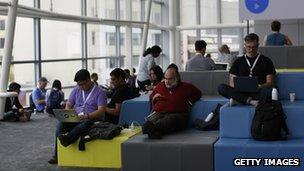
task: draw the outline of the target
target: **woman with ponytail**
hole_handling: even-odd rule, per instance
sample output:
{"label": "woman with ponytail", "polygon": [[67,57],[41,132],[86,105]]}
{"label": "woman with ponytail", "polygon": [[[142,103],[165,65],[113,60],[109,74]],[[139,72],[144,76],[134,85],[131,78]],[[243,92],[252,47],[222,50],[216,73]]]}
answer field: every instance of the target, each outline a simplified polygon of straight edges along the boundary
{"label": "woman with ponytail", "polygon": [[140,90],[147,91],[145,87],[147,85],[151,85],[149,74],[150,69],[155,65],[154,58],[157,58],[160,54],[162,51],[162,50],[159,46],[155,45],[151,48],[149,48],[142,54],[144,55],[140,57],[139,68],[138,74],[137,77],[137,82]]}

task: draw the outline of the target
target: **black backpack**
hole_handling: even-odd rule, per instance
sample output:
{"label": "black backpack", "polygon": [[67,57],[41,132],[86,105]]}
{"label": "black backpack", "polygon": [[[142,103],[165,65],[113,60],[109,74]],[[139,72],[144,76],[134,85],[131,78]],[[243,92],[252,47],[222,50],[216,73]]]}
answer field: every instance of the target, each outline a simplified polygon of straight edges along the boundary
{"label": "black backpack", "polygon": [[265,101],[260,101],[260,102],[256,108],[254,117],[252,121],[251,130],[251,134],[253,138],[253,139],[261,141],[269,141],[282,140],[286,140],[289,135],[289,130],[286,124],[286,116],[283,110],[282,106],[280,102],[276,100],[269,100]]}
{"label": "black backpack", "polygon": [[47,108],[52,109],[60,109],[61,107],[61,105],[60,104],[63,99],[61,92],[58,90],[52,89],[50,93],[50,95],[47,100]]}
{"label": "black backpack", "polygon": [[85,143],[95,139],[99,139],[110,140],[119,135],[122,129],[123,129],[121,126],[117,125],[107,122],[97,122],[99,123],[95,123],[89,130],[87,136],[82,136],[80,139],[79,145],[79,149],[80,151],[84,151],[85,149]]}
{"label": "black backpack", "polygon": [[212,119],[208,122],[204,122],[206,121],[201,119],[196,119],[194,120],[193,125],[196,129],[205,131],[212,130],[219,130],[219,125],[220,113],[220,109],[222,106],[221,104],[217,104],[216,108],[212,111],[214,115],[213,115]]}

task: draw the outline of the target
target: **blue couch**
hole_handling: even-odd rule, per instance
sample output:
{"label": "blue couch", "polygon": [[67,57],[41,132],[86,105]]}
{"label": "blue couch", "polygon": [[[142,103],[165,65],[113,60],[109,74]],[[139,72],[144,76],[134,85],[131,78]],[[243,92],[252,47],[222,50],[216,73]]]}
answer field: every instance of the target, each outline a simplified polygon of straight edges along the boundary
{"label": "blue couch", "polygon": [[[207,171],[214,171],[213,154],[213,144],[218,140],[218,131],[198,131],[191,128],[194,119],[199,118],[204,119],[216,106],[219,103],[223,104],[227,102],[227,99],[216,97],[218,98],[203,98],[195,103],[192,108],[190,115],[189,126],[187,130],[177,133],[164,136],[164,138],[160,140],[152,140],[147,138],[147,135],[137,135],[122,144],[122,171],[131,171],[154,170],[161,171],[176,170],[191,171],[202,170],[202,168]],[[136,121],[142,124],[144,120],[144,118],[149,113],[144,113],[150,110],[149,102],[143,102],[143,98],[144,98],[148,101],[147,97],[140,97],[126,102],[122,105],[129,105],[127,106],[123,106],[124,110],[121,114],[121,120],[129,122]]]}
{"label": "blue couch", "polygon": [[[302,91],[302,86],[304,83],[304,73],[282,73],[277,75],[276,81],[279,91],[279,97],[282,103],[284,111],[287,117],[286,121],[291,133],[290,138],[286,141],[276,141],[266,142],[253,140],[250,133],[251,123],[255,112],[255,108],[251,106],[236,106],[230,107],[226,106],[221,108],[220,123],[220,129],[219,140],[214,144],[215,167],[215,171],[231,170],[236,171],[255,170],[253,171],[284,170],[297,171],[304,170],[304,165],[301,163],[300,166],[265,166],[262,164],[259,166],[235,166],[233,162],[235,158],[299,158],[301,162],[304,161],[304,126],[303,122],[304,118],[304,91]],[[296,93],[296,102],[289,102],[289,93]]]}

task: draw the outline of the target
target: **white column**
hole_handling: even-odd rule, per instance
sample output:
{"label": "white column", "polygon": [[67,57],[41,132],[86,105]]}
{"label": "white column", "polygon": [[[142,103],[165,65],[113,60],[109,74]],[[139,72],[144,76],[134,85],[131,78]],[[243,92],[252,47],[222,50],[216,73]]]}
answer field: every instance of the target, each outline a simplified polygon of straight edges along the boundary
{"label": "white column", "polygon": [[152,0],[148,0],[147,5],[145,22],[147,23],[144,26],[144,28],[142,36],[142,44],[141,51],[140,55],[142,55],[146,49],[147,41],[149,27],[150,19],[152,4]]}
{"label": "white column", "polygon": [[177,11],[178,10],[177,7],[176,0],[169,0],[169,24],[170,28],[169,37],[170,42],[169,43],[169,57],[170,63],[175,63],[180,69],[181,58],[180,60],[179,47],[178,49],[180,42],[176,42],[178,41],[177,36],[178,32],[176,31],[177,17],[178,16]]}
{"label": "white column", "polygon": [[[9,76],[10,66],[12,58],[12,52],[14,36],[16,19],[17,10],[18,0],[12,0],[11,2],[11,6],[9,6],[8,10],[8,14],[6,22],[5,38],[4,53],[2,61],[2,65],[0,83],[0,93],[5,93],[7,89],[8,80]],[[0,98],[0,119],[4,118],[3,117],[4,110],[5,106],[5,102],[6,98]]]}
{"label": "white column", "polygon": [[[132,68],[132,27],[130,26],[126,26],[125,33],[126,31],[125,38],[125,51],[126,57],[124,61],[125,61],[125,66],[123,67],[130,69]],[[132,9],[131,0],[125,0],[125,19],[130,21],[131,19],[132,21]]]}

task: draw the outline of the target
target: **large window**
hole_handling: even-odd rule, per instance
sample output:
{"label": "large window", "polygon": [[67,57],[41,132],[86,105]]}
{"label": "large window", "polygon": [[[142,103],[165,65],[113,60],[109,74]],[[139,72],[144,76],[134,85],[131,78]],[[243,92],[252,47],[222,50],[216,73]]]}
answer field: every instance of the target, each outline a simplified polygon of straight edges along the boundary
{"label": "large window", "polygon": [[19,0],[18,3],[18,4],[23,5],[29,6],[33,7],[34,6],[33,3],[34,5],[34,0]]}
{"label": "large window", "polygon": [[60,13],[76,15],[81,15],[81,0],[40,0],[41,9],[55,12]]}
{"label": "large window", "polygon": [[159,24],[159,25],[162,24],[161,11],[161,4],[152,3],[151,15],[150,18],[151,16],[150,20],[152,23]]}
{"label": "large window", "polygon": [[28,18],[24,18],[18,17],[16,21],[15,34],[14,42],[13,55],[13,60],[16,61],[34,60],[34,34],[33,23],[33,19]]}
{"label": "large window", "polygon": [[18,82],[24,90],[25,89],[26,89],[34,87],[36,85],[35,80],[34,64],[13,64],[15,65],[11,65],[10,69],[9,82]]}
{"label": "large window", "polygon": [[42,60],[53,59],[79,58],[81,58],[81,26],[79,23],[63,22],[46,20],[42,20],[41,23],[41,48]]}
{"label": "large window", "polygon": [[217,1],[215,0],[201,0],[200,5],[200,13],[201,17],[200,18],[200,22],[202,25],[206,25],[215,24],[217,23]]}
{"label": "large window", "polygon": [[[116,30],[114,26],[110,26],[98,25],[89,24],[88,27],[88,34],[87,32],[88,38],[88,57],[98,57],[115,56],[116,54]],[[93,46],[93,38],[95,43]]]}
{"label": "large window", "polygon": [[[69,92],[71,86],[75,85],[73,78],[77,70],[87,65],[90,72],[97,72],[100,76],[100,83],[107,83],[110,71],[119,66],[124,67],[124,58],[126,50],[126,30],[125,26],[108,25],[94,24],[88,23],[86,32],[87,42],[82,42],[82,23],[73,21],[51,20],[42,18],[40,24],[41,32],[35,27],[39,28],[39,23],[32,18],[17,17],[13,52],[13,63],[10,70],[9,80],[19,82],[23,88],[31,89],[36,86],[35,76],[44,76],[48,78],[51,84],[54,79],[61,79],[62,85],[70,88],[63,90]],[[126,15],[126,0],[86,0],[86,6],[87,16],[92,17],[108,19],[130,19],[136,21],[141,21],[145,19],[147,3],[147,0],[128,0],[131,4],[131,13]],[[62,14],[76,15],[78,16],[82,15],[82,0],[38,0],[40,3],[40,9]],[[142,28],[132,28],[132,67],[138,67],[138,58],[141,54],[142,38]],[[160,1],[152,3],[151,15],[150,22],[157,24],[162,24],[162,8],[167,2]],[[162,32],[159,30],[149,29],[147,46],[152,46],[156,44],[162,47],[163,39]],[[5,39],[5,30],[6,16],[0,16],[0,58],[2,58],[4,49]],[[19,0],[19,4],[34,7],[35,0]],[[87,53],[84,54],[82,48],[87,45]],[[87,54],[88,59],[84,58],[85,54]]]}
{"label": "large window", "polygon": [[196,0],[180,0],[180,21],[181,25],[195,25],[197,24],[196,19]]}
{"label": "large window", "polygon": [[221,19],[222,23],[238,23],[239,21],[239,4],[238,0],[222,0],[221,11]]}
{"label": "large window", "polygon": [[74,78],[75,74],[78,70],[82,68],[82,62],[80,61],[69,61],[65,62],[50,62],[42,63],[42,76],[46,77],[50,82],[51,83],[56,79],[60,80],[63,86],[68,86],[75,85]]}
{"label": "large window", "polygon": [[87,16],[92,17],[102,18],[109,19],[115,19],[116,15],[115,8],[115,0],[87,0]]}

